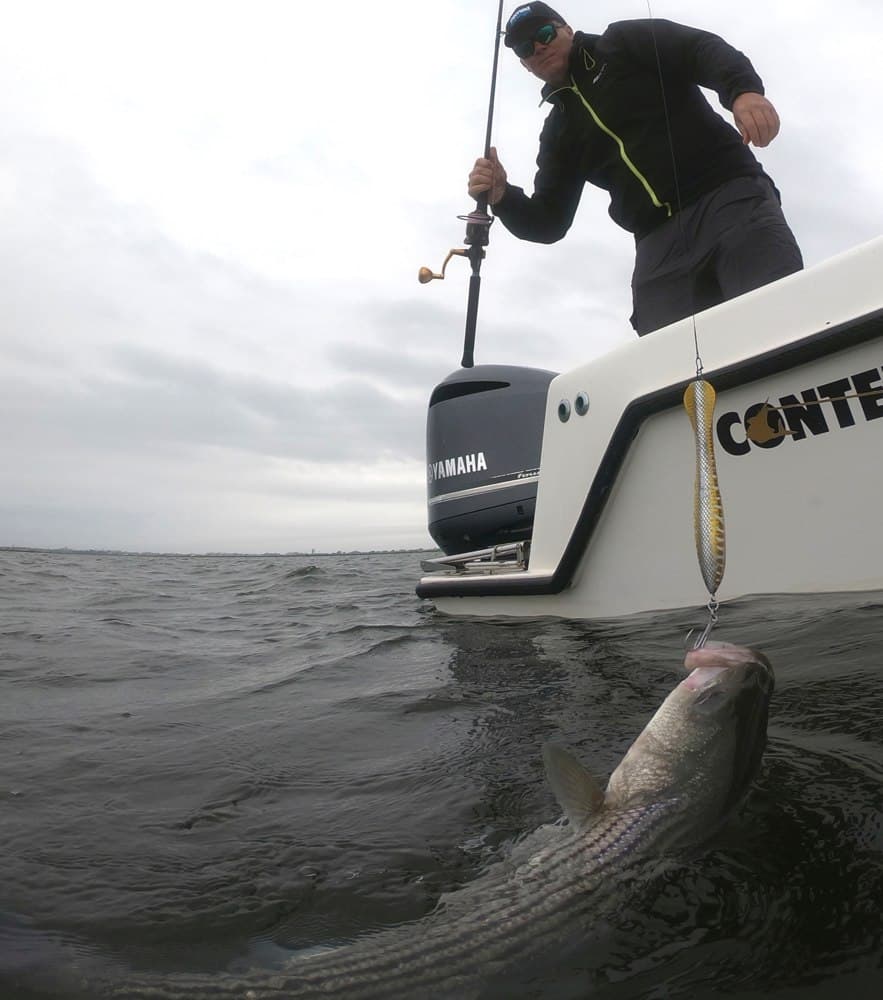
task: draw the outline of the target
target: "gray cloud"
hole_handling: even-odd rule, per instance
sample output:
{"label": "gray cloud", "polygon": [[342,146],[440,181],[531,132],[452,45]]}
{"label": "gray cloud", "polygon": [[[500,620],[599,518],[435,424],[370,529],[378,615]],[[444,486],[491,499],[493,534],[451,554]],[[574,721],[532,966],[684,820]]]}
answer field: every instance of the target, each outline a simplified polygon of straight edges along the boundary
{"label": "gray cloud", "polygon": [[89,450],[111,449],[154,453],[168,447],[226,447],[277,457],[329,462],[398,455],[421,461],[424,409],[420,401],[394,399],[371,384],[358,379],[340,380],[327,389],[309,389],[264,377],[230,374],[198,359],[180,359],[142,347],[120,346],[107,354],[104,371],[61,382],[44,391],[22,379],[0,376],[0,413],[5,421],[16,422],[21,437],[37,449],[47,440]]}

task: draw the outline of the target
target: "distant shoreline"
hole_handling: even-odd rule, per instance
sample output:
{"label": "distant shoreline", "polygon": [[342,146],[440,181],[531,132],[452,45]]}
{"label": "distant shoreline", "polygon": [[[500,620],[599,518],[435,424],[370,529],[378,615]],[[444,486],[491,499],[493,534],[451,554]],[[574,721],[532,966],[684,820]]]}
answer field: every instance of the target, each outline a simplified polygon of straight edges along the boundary
{"label": "distant shoreline", "polygon": [[341,556],[399,554],[421,554],[437,552],[435,548],[424,548],[363,550],[309,551],[243,553],[232,551],[220,551],[200,553],[94,549],[84,549],[63,547],[57,548],[49,548],[33,546],[0,546],[0,552],[38,553],[43,554],[159,557],[204,558],[234,557],[239,558],[319,558]]}

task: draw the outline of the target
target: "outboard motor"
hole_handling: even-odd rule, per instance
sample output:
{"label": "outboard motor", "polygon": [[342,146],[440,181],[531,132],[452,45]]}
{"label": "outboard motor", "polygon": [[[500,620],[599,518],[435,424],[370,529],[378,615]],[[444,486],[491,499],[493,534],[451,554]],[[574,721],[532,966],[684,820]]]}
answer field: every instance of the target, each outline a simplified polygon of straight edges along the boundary
{"label": "outboard motor", "polygon": [[539,369],[499,365],[483,365],[454,371],[435,388],[430,398],[427,422],[428,502],[428,527],[430,535],[447,556],[530,539],[532,532],[548,385],[557,373]]}

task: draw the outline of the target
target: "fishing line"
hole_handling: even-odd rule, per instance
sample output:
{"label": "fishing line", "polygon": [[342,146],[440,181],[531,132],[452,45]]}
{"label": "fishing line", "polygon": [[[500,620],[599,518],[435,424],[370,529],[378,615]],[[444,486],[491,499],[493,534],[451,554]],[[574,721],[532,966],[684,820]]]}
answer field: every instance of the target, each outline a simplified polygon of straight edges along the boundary
{"label": "fishing line", "polygon": [[[674,182],[677,211],[676,216],[678,227],[678,232],[685,257],[689,259],[690,247],[683,221],[682,204],[678,169],[670,117],[665,90],[664,78],[655,29],[655,19],[650,0],[646,0],[659,82],[662,105]],[[695,351],[696,374],[699,379],[704,371],[700,352],[696,319],[694,275],[691,273],[688,288],[691,320]]]}
{"label": "fishing line", "polygon": [[[716,393],[711,384],[702,378],[703,366],[698,337],[693,266],[691,262],[688,284],[688,290],[695,355],[696,377],[686,387],[683,403],[693,427],[695,443],[694,520],[694,537],[701,573],[709,595],[707,624],[695,642],[694,648],[702,648],[718,621],[717,591],[722,580],[726,562],[724,513],[716,466],[713,433],[713,415]],[[666,98],[664,77],[651,2],[647,0],[647,5],[674,182],[678,233],[685,258],[689,261],[690,246],[683,220],[679,176],[670,115]]]}

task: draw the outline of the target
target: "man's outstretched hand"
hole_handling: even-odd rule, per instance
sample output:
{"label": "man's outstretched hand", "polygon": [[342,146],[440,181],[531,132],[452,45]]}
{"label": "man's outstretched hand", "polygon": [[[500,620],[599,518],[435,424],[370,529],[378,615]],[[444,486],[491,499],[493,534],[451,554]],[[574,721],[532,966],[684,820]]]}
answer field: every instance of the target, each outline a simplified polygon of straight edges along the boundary
{"label": "man's outstretched hand", "polygon": [[767,146],[778,134],[780,127],[780,120],[775,108],[767,98],[758,93],[746,92],[737,97],[733,103],[732,110],[733,116],[745,144],[750,143],[759,148]]}

